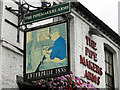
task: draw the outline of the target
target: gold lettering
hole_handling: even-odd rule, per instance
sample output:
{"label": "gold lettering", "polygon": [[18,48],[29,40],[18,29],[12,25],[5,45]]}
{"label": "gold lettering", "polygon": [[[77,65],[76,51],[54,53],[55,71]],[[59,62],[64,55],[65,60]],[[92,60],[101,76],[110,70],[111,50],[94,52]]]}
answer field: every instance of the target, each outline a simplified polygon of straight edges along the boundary
{"label": "gold lettering", "polygon": [[32,16],[27,16],[29,17],[25,17],[25,19],[32,19]]}

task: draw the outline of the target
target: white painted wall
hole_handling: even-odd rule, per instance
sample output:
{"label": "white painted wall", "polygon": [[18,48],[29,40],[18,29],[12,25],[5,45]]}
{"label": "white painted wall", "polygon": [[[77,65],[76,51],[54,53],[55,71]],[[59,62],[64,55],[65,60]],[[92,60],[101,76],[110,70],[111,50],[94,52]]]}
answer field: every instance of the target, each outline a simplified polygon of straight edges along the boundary
{"label": "white painted wall", "polygon": [[23,72],[22,74],[23,71],[22,69],[23,67],[23,60],[22,55],[19,54],[13,51],[7,47],[2,47],[3,52],[2,53],[2,88],[18,88],[16,81],[16,75],[23,76]]}
{"label": "white painted wall", "polygon": [[[118,50],[120,50],[120,47],[107,37],[108,36],[101,37],[94,35],[90,36],[88,32],[89,32],[89,27],[93,27],[96,28],[93,25],[88,22],[83,18],[75,12],[73,11],[75,15],[74,16],[74,35],[75,48],[74,46],[75,51],[70,52],[76,56],[74,56],[75,60],[75,75],[78,77],[82,76],[83,77],[84,77],[85,71],[86,70],[90,71],[90,72],[95,74],[96,75],[100,77],[100,85],[98,85],[85,78],[82,79],[86,79],[84,80],[91,82],[93,85],[99,88],[105,88],[105,62],[104,47],[108,47],[104,45],[106,44],[105,43],[109,45],[108,49],[110,49],[113,53],[114,57],[113,55],[114,67],[114,76],[115,84],[115,88],[119,88],[119,77],[120,75],[118,74],[119,72],[118,67],[119,69],[119,60],[118,56],[120,56],[120,53],[119,55]],[[98,61],[96,62],[92,59],[91,59],[87,56],[85,54],[85,47],[91,48],[87,45],[86,44],[86,39],[85,37],[86,35],[96,42],[97,43],[96,47],[97,45],[97,51],[95,51],[97,53]],[[100,75],[95,72],[91,70],[87,67],[82,64],[80,64],[80,55],[81,55],[87,59],[93,62],[99,66],[103,68],[102,69],[103,75]],[[94,51],[92,48],[90,49],[93,51]],[[73,38],[73,36],[70,37]],[[75,16],[76,15],[78,16]]]}
{"label": "white painted wall", "polygon": [[12,0],[7,1],[9,2],[6,1],[6,3],[4,0],[3,5],[2,7],[0,4],[1,10],[3,7],[3,11],[0,10],[0,12],[3,12],[1,24],[3,26],[0,29],[1,38],[2,42],[0,40],[0,78],[1,76],[0,81],[0,89],[3,88],[18,88],[16,81],[16,75],[23,76],[23,53],[21,53],[18,49],[13,46],[15,46],[21,49],[23,49],[23,32],[20,31],[20,43],[17,42],[17,29],[9,24],[5,22],[5,18],[6,19],[16,24],[17,26],[18,20],[17,16],[16,16],[5,9],[6,4],[7,6],[11,6],[15,9],[17,9],[17,4],[13,3]]}
{"label": "white painted wall", "polygon": [[18,20],[17,16],[16,16],[5,9],[5,6],[12,7],[14,8],[12,9],[17,9],[18,5],[17,7],[17,4],[16,4],[11,0],[9,2],[5,1],[3,5],[3,21],[2,25],[3,23],[2,36],[2,40],[5,40],[14,45],[22,49],[23,47],[23,34],[24,33],[20,32],[20,43],[17,42],[17,29],[11,25],[5,22],[4,20],[6,19],[12,22],[17,25],[18,24]]}
{"label": "white painted wall", "polygon": [[[2,48],[1,35],[2,24],[0,23],[0,90],[2,89],[2,81],[1,83],[2,79]],[[2,21],[2,14],[3,10],[1,9],[3,9],[3,5],[2,0],[0,0],[0,22],[3,22]]]}
{"label": "white painted wall", "polygon": [[[120,50],[118,50],[118,61],[117,65],[118,63],[118,67],[119,69],[120,61]],[[119,73],[118,75],[119,75],[118,81],[119,79],[119,88],[120,88],[120,69],[118,73]]]}
{"label": "white painted wall", "polygon": [[2,43],[0,41],[0,90],[2,89]]}
{"label": "white painted wall", "polygon": [[[89,36],[88,31],[89,33],[89,25],[84,22],[77,17],[75,17],[75,26],[76,24],[75,29],[75,66],[76,64],[75,68],[76,72],[75,71],[76,76],[80,77],[80,76],[84,77],[85,71],[86,70],[90,71],[90,72],[95,74],[96,75],[100,77],[100,85],[96,85],[95,83],[92,83],[93,85],[99,88],[99,87],[103,87],[101,88],[105,87],[105,83],[102,82],[105,82],[105,72],[104,74],[105,69],[104,58],[104,52],[103,54],[104,49],[103,45],[102,38],[97,37],[96,39],[96,36]],[[85,47],[86,47],[90,48],[87,44],[86,46],[86,35],[96,42],[97,44],[97,51],[95,51],[91,48],[91,50],[97,53],[98,57],[98,61],[96,62],[92,59],[91,59],[87,56],[85,54]],[[99,66],[102,67],[103,75],[101,76],[93,71],[91,70],[87,67],[82,64],[80,64],[80,55],[81,55],[87,59],[93,62]],[[91,82],[91,81],[84,78],[85,80]],[[100,42],[97,42],[98,41]]]}

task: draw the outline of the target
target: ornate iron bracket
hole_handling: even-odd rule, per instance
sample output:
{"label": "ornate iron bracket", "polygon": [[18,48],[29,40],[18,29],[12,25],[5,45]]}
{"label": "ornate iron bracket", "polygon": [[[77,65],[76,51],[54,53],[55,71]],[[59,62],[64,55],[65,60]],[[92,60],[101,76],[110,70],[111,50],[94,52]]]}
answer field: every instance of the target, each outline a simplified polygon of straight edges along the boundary
{"label": "ornate iron bracket", "polygon": [[[24,14],[30,12],[42,9],[45,9],[51,6],[51,3],[49,2],[45,3],[47,2],[41,2],[42,6],[41,4],[41,7],[37,7],[29,4],[24,0],[23,1],[23,2],[18,1],[20,2],[15,1],[17,0],[11,0],[18,5],[18,10],[14,9],[11,7],[6,6],[6,10],[10,11],[12,13],[17,16],[18,16],[18,28],[19,28],[24,25],[23,22],[23,20]],[[24,26],[27,28],[27,25]],[[29,9],[32,8],[32,10]]]}

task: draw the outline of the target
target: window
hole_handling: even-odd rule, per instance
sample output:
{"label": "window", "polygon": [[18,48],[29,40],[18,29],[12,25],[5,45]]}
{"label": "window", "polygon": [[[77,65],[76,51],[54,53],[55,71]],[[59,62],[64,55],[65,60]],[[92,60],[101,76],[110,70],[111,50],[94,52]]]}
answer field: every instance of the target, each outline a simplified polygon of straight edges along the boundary
{"label": "window", "polygon": [[114,88],[114,80],[113,67],[113,54],[107,49],[105,49],[105,78],[106,88],[111,88],[111,90],[115,89]]}

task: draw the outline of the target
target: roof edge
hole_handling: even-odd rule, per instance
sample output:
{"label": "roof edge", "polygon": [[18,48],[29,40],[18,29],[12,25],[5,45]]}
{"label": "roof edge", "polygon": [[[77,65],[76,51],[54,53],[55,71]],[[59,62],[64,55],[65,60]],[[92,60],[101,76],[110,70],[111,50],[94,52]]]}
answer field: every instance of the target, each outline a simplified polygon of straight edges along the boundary
{"label": "roof edge", "polygon": [[105,34],[110,35],[110,40],[112,38],[114,42],[120,46],[120,36],[115,32],[107,25],[101,20],[91,12],[84,6],[79,2],[71,2],[71,6],[76,9],[74,10],[77,11],[78,13],[78,11],[85,15],[85,17],[89,18],[92,22],[99,26],[101,28],[100,32],[101,31]]}

